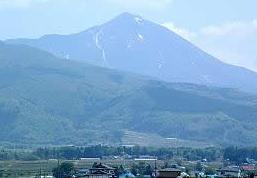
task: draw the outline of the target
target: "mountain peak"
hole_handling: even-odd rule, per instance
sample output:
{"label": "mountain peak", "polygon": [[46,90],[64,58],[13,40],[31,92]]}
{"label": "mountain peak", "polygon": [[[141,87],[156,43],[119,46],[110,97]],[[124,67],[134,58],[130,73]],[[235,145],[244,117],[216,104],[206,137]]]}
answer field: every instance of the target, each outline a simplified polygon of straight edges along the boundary
{"label": "mountain peak", "polygon": [[127,12],[123,12],[125,13],[122,13],[116,17],[122,17],[131,18],[138,17],[138,15],[134,15],[134,14]]}
{"label": "mountain peak", "polygon": [[77,34],[61,36],[51,36],[47,38],[35,40],[13,40],[8,43],[17,44],[25,44],[45,50],[63,58],[75,59],[110,68],[137,73],[170,82],[182,82],[216,86],[229,87],[242,89],[256,93],[257,89],[257,74],[253,72],[233,66],[227,65],[188,42],[175,33],[160,25],[132,14],[126,12],[121,14],[108,22]]}
{"label": "mountain peak", "polygon": [[112,20],[116,21],[114,20],[123,21],[133,21],[137,23],[142,23],[144,20],[141,16],[132,14],[127,12],[125,12],[119,15],[115,18]]}

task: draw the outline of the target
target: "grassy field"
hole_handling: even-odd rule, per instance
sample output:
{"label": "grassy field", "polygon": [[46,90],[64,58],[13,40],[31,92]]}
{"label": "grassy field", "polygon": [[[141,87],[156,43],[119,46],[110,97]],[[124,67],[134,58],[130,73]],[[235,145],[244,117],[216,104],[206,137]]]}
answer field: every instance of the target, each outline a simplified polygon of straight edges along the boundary
{"label": "grassy field", "polygon": [[12,178],[25,177],[23,178],[32,177],[38,175],[40,172],[41,170],[42,175],[51,175],[51,170],[58,165],[58,162],[56,161],[1,161],[0,163],[0,167],[1,173],[0,177]]}
{"label": "grassy field", "polygon": [[[0,177],[7,178],[26,178],[35,177],[35,176],[40,174],[41,171],[41,175],[51,175],[52,171],[52,169],[56,167],[58,165],[58,161],[56,160],[43,160],[39,161],[0,161]],[[113,166],[118,166],[122,164],[126,169],[136,162],[133,160],[122,160],[116,159],[114,160],[102,160],[97,162],[99,162]],[[95,161],[87,160],[60,160],[60,163],[68,161],[74,163],[76,169],[90,168],[94,162]],[[158,165],[160,166],[164,165],[164,161],[158,161]],[[147,162],[153,166],[154,166],[154,161],[149,161]]]}

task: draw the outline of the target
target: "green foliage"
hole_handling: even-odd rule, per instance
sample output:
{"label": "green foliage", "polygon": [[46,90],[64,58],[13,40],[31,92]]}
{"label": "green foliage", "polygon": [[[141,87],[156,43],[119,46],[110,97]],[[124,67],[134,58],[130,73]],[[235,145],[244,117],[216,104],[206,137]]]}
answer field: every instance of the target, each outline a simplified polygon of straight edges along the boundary
{"label": "green foliage", "polygon": [[120,175],[124,173],[125,171],[124,167],[122,166],[124,165],[120,165],[118,168],[118,175]]}
{"label": "green foliage", "polygon": [[245,163],[247,158],[257,160],[257,147],[246,147],[242,148],[234,147],[230,146],[232,147],[227,147],[224,151],[224,159],[227,160],[227,159],[232,162],[239,164],[240,163]]}
{"label": "green foliage", "polygon": [[69,162],[65,162],[63,163],[57,167],[53,169],[53,176],[56,178],[67,178],[71,177],[74,173],[75,171],[74,164]]}
{"label": "green foliage", "polygon": [[[195,148],[178,148],[180,149],[172,148],[161,148],[139,147],[112,147],[97,145],[98,146],[82,147],[61,147],[39,148],[33,151],[21,151],[23,150],[17,151],[1,149],[0,154],[0,160],[40,160],[57,159],[72,160],[76,160],[80,158],[91,157],[98,157],[100,158],[104,156],[122,156],[125,154],[131,155],[133,158],[137,158],[141,155],[148,155],[157,157],[159,159],[164,159],[166,160],[174,158],[173,156],[186,158],[186,156],[190,155],[190,158],[197,158],[195,159],[187,159],[191,161],[206,159],[209,155],[211,159],[207,159],[210,161],[215,161],[218,159],[223,157],[222,153],[224,152],[221,149],[217,148],[193,149]],[[178,164],[181,165],[182,163],[181,159],[176,159]],[[210,156],[210,149],[212,150],[213,156]],[[93,164],[96,165],[97,163]]]}
{"label": "green foliage", "polygon": [[19,151],[7,150],[3,149],[1,150],[0,151],[0,160],[4,160],[2,161],[9,160],[16,160],[31,161],[38,160],[41,158],[32,152],[30,151],[17,150]]}
{"label": "green foliage", "polygon": [[[257,134],[255,130],[257,123],[256,117],[257,113],[257,97],[242,93],[232,89],[222,89],[186,84],[173,84],[155,81],[141,76],[116,71],[56,58],[48,53],[25,46],[7,45],[0,43],[0,142],[33,145],[94,145],[98,144],[119,145],[123,142],[126,131],[132,131],[136,133],[155,134],[164,140],[168,137],[179,138],[186,141],[184,145],[203,143],[218,144],[236,144],[253,145],[257,143]],[[194,155],[189,153],[187,159],[198,159]],[[96,156],[103,155],[99,149]],[[132,141],[137,140],[139,136],[135,136]]]}
{"label": "green foliage", "polygon": [[217,173],[215,168],[211,167],[207,167],[205,170],[205,174],[208,175],[213,175]]}
{"label": "green foliage", "polygon": [[138,176],[151,175],[153,170],[153,169],[150,165],[145,163],[146,162],[140,162],[137,164],[132,164],[131,169],[132,170],[130,170],[133,175],[140,175]]}
{"label": "green foliage", "polygon": [[204,170],[203,169],[203,167],[201,163],[201,162],[197,162],[195,169],[195,170],[200,171]]}

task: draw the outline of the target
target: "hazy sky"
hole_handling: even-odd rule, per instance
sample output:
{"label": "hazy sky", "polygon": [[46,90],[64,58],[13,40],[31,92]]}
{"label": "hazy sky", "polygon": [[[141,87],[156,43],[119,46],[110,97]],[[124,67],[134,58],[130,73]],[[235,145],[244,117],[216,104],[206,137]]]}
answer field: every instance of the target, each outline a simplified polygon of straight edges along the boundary
{"label": "hazy sky", "polygon": [[104,22],[125,11],[140,15],[145,18],[160,24],[164,25],[200,47],[206,51],[226,62],[247,67],[257,72],[257,0],[0,0],[0,39],[15,38],[22,37],[29,38],[33,38],[52,33],[67,34],[82,31],[90,27]]}

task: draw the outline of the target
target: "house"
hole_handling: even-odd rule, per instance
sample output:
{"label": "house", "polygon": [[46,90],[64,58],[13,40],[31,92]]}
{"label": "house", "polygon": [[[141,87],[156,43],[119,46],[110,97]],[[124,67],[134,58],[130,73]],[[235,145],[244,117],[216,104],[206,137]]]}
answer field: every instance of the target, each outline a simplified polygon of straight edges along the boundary
{"label": "house", "polygon": [[176,178],[180,176],[181,172],[181,170],[174,168],[165,168],[167,169],[162,169],[157,171],[156,174],[156,176],[154,177],[161,178]]}
{"label": "house", "polygon": [[191,176],[185,172],[181,172],[180,176],[183,178],[189,178]]}
{"label": "house", "polygon": [[242,167],[241,165],[241,170],[247,172],[251,172],[256,170],[255,167],[255,165],[243,165]]}
{"label": "house", "polygon": [[76,176],[77,177],[85,177],[88,173],[89,175],[89,169],[79,169],[78,171],[77,169]]}
{"label": "house", "polygon": [[256,174],[257,172],[255,165],[251,164],[245,164],[240,167],[241,169],[241,173],[244,177],[249,176],[247,177],[253,178],[255,177],[256,178],[257,176]]}
{"label": "house", "polygon": [[115,178],[117,177],[115,173],[115,169],[107,165],[105,165],[100,163],[95,165],[90,169],[89,169],[88,173],[85,175],[80,178]]}
{"label": "house", "polygon": [[241,177],[241,171],[239,167],[237,166],[228,166],[230,167],[222,168],[216,171],[219,173],[218,176],[219,177],[224,177],[233,178],[237,178]]}

